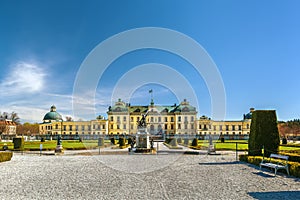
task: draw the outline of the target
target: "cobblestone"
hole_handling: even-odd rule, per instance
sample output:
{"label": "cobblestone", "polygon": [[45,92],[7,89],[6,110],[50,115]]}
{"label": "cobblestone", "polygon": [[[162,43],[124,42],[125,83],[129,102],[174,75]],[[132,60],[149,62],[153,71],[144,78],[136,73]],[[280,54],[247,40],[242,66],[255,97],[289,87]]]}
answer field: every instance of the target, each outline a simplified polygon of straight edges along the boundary
{"label": "cobblestone", "polygon": [[7,199],[272,199],[300,199],[300,179],[279,174],[275,178],[273,173],[268,171],[261,172],[257,167],[235,161],[234,153],[223,153],[219,156],[197,155],[179,155],[174,154],[158,155],[99,155],[89,156],[67,155],[55,156],[51,155],[43,156],[32,154],[15,154],[12,160],[8,162],[0,163],[0,199]]}

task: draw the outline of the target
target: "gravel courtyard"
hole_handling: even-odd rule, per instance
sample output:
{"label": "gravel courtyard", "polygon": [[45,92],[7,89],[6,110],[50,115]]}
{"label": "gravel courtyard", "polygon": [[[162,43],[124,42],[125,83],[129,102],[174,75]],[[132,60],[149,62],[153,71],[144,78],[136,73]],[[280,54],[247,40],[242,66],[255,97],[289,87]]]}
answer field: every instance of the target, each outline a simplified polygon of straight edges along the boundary
{"label": "gravel courtyard", "polygon": [[300,199],[300,179],[285,176],[280,174],[275,177],[270,171],[259,172],[259,168],[235,161],[234,153],[223,152],[222,155],[215,156],[201,155],[180,155],[176,154],[154,155],[97,155],[91,156],[68,155],[56,156],[52,155],[44,156],[29,154],[14,154],[13,159],[8,162],[0,163],[0,199],[7,199]]}

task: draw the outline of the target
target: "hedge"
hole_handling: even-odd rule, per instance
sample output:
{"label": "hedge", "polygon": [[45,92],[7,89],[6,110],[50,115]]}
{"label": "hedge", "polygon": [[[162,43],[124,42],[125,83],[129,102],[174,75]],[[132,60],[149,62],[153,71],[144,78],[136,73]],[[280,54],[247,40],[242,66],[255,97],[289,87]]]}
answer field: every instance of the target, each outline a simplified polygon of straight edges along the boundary
{"label": "hedge", "polygon": [[10,161],[13,155],[13,153],[11,152],[0,152],[0,162]]}
{"label": "hedge", "polygon": [[[262,156],[256,156],[240,155],[238,160],[259,166],[263,158]],[[289,169],[290,176],[291,175],[300,178],[300,163],[296,162],[288,161]],[[277,162],[278,161],[282,161],[277,159],[272,159],[271,161]],[[284,170],[280,171],[286,173],[286,171]]]}

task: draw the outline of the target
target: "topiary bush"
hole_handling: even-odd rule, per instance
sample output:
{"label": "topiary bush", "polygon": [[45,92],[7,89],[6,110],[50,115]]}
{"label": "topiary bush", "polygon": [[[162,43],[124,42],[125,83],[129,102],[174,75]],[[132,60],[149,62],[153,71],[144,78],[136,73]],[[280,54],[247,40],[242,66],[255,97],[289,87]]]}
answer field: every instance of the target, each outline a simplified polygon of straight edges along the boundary
{"label": "topiary bush", "polygon": [[182,142],[182,138],[178,138],[177,141],[177,143],[181,144]]}
{"label": "topiary bush", "polygon": [[13,138],[14,150],[24,150],[24,138],[22,137],[16,137],[18,138]]}
{"label": "topiary bush", "polygon": [[261,156],[262,154],[262,150],[264,147],[264,154],[267,158],[272,153],[278,153],[280,141],[279,132],[278,132],[276,112],[273,110],[257,110],[252,113],[252,117],[249,137],[248,146],[248,154],[251,156]]}
{"label": "topiary bush", "polygon": [[196,138],[194,138],[192,142],[192,145],[190,146],[197,147],[198,145],[198,139]]}
{"label": "topiary bush", "polygon": [[120,136],[119,141],[119,145],[120,147],[125,146],[126,146],[126,143],[125,138],[121,138]]}
{"label": "topiary bush", "polygon": [[115,138],[111,138],[110,140],[113,145],[116,145],[117,141],[116,142]]}
{"label": "topiary bush", "polygon": [[167,144],[169,144],[174,147],[175,146],[177,146],[178,145],[177,140],[176,138],[173,138],[169,140],[171,141]]}
{"label": "topiary bush", "polygon": [[11,152],[0,152],[0,162],[10,161],[13,155],[13,153]]}
{"label": "topiary bush", "polygon": [[184,140],[184,145],[188,146],[189,144],[189,140],[190,139],[186,138]]}
{"label": "topiary bush", "polygon": [[130,146],[132,142],[133,141],[131,137],[129,137],[128,140],[127,144],[128,143]]}
{"label": "topiary bush", "polygon": [[284,138],[282,138],[282,143],[283,145],[287,144],[287,140],[284,136]]}

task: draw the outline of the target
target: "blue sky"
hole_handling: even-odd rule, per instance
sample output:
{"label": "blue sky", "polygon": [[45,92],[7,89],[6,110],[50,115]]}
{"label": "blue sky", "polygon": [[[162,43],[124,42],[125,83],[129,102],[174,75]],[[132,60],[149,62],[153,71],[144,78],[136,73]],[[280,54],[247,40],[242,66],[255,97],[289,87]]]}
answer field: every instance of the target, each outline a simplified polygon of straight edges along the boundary
{"label": "blue sky", "polygon": [[[226,119],[239,119],[252,107],[259,109],[276,109],[279,120],[300,118],[300,96],[298,89],[300,82],[299,76],[300,72],[300,37],[300,2],[296,0],[266,0],[242,1],[238,0],[182,1],[97,1],[45,0],[41,1],[35,0],[22,1],[2,0],[0,4],[0,25],[1,29],[0,46],[0,111],[17,112],[23,121],[40,122],[45,114],[53,104],[57,106],[58,111],[65,116],[73,116],[72,106],[74,82],[82,63],[87,56],[99,43],[116,34],[131,29],[146,27],[160,27],[175,30],[192,38],[200,44],[205,49],[217,66],[224,84],[226,95]],[[171,53],[155,49],[145,49],[131,52],[118,58],[107,69],[101,78],[96,93],[96,105],[87,104],[91,109],[95,108],[95,114],[105,114],[109,105],[118,98],[112,99],[112,91],[119,79],[136,66],[148,63],[160,63],[171,67],[187,79],[192,86],[196,94],[199,106],[199,115],[206,115],[211,116],[211,96],[203,79],[187,61]],[[154,103],[163,105],[178,103],[184,99],[178,99],[168,86],[162,86],[158,83],[154,84],[141,85],[129,98],[124,100],[133,104],[148,104],[150,100],[149,89],[153,89]],[[179,82],[177,88],[184,90]],[[127,85],[122,85],[125,94]],[[125,98],[121,92],[119,98]],[[92,112],[90,118],[94,117]]]}

